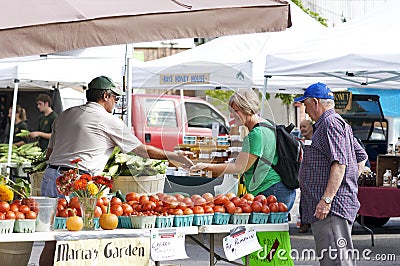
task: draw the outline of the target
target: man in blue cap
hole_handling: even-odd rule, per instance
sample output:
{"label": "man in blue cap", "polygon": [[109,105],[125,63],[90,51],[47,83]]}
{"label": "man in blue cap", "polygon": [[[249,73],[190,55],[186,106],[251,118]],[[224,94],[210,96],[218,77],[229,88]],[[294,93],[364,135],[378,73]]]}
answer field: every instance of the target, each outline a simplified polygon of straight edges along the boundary
{"label": "man in blue cap", "polygon": [[305,106],[305,111],[315,123],[312,141],[305,143],[303,160],[299,173],[302,207],[302,218],[305,223],[310,223],[316,245],[317,254],[320,258],[320,265],[355,265],[356,259],[352,251],[353,247],[351,235],[351,229],[360,205],[357,198],[358,188],[357,183],[358,177],[364,167],[367,156],[364,150],[355,139],[351,128],[334,109],[334,95],[327,85],[322,83],[316,83],[309,86],[302,97],[296,98],[295,102],[302,102]]}

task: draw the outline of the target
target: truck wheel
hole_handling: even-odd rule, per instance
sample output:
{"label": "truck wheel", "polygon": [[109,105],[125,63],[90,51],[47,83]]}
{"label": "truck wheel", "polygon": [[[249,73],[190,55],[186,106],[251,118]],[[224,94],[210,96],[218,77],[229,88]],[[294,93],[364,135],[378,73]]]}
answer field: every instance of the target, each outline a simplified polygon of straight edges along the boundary
{"label": "truck wheel", "polygon": [[[386,224],[389,221],[390,217],[378,218],[376,217],[364,216],[364,222],[365,226],[369,227],[370,228],[379,228]],[[357,216],[356,220],[361,226],[361,216]]]}

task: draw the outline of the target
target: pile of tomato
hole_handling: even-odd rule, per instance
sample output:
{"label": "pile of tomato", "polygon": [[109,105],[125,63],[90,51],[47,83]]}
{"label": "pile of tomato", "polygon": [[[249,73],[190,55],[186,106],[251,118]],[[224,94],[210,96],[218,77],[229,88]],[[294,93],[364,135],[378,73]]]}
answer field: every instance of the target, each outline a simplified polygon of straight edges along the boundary
{"label": "pile of tomato", "polygon": [[[59,217],[67,218],[75,215],[81,217],[82,215],[81,207],[79,201],[78,197],[72,197],[69,201],[69,202],[64,198],[59,198],[58,201],[57,205],[56,216]],[[97,199],[96,205],[94,213],[94,217],[96,218],[100,217],[102,213],[107,213],[107,207],[109,203],[109,201],[108,197],[102,197]]]}
{"label": "pile of tomato", "polygon": [[[159,193],[152,195],[141,195],[134,192],[126,193],[124,200],[114,197],[110,199],[110,212],[118,216],[145,215],[179,215],[204,214],[217,212],[234,214],[235,213],[243,213],[260,212],[264,213],[277,212],[287,212],[288,208],[284,203],[278,202],[275,196],[271,195],[267,197],[263,195],[254,196],[249,194],[239,197],[232,193],[222,194],[214,196],[210,193],[205,193],[202,195],[195,194],[189,197],[186,197],[178,193],[174,195]],[[105,205],[99,204],[101,208]]]}
{"label": "pile of tomato", "polygon": [[38,206],[35,200],[33,199],[23,199],[21,200],[17,199],[9,203],[5,201],[0,201],[0,220],[13,220],[32,219],[36,219],[38,212]]}

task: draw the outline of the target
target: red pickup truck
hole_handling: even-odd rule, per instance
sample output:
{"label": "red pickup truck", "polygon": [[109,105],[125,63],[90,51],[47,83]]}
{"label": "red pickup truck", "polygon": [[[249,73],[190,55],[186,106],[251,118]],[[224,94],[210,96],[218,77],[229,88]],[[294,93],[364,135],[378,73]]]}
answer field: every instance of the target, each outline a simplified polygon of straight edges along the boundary
{"label": "red pickup truck", "polygon": [[212,136],[212,124],[216,122],[219,123],[219,134],[228,134],[228,120],[221,112],[208,102],[196,97],[183,97],[183,103],[180,95],[162,95],[140,94],[136,94],[132,96],[132,125],[135,135],[144,143],[166,150],[173,151],[175,146],[183,142],[183,134],[193,136]]}

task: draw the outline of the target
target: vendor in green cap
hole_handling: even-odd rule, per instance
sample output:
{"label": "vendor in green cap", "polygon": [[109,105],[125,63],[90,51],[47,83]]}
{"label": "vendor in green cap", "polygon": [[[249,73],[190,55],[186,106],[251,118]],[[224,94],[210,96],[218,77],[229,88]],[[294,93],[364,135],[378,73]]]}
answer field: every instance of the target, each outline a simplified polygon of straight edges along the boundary
{"label": "vendor in green cap", "polygon": [[[62,112],[53,123],[52,132],[48,147],[46,156],[48,166],[44,175],[41,186],[41,190],[42,196],[55,197],[62,197],[58,192],[56,186],[56,178],[74,167],[71,163],[71,161],[78,158],[82,160],[78,163],[79,173],[89,173],[96,176],[102,172],[112,152],[116,146],[120,147],[121,151],[125,153],[132,152],[142,157],[156,159],[167,159],[173,161],[175,164],[189,167],[193,165],[192,161],[186,157],[190,153],[186,152],[175,152],[165,151],[142,143],[123,122],[122,120],[112,114],[113,109],[120,96],[125,93],[117,87],[111,79],[105,76],[100,76],[93,79],[88,85],[88,89],[86,92],[87,103],[83,105],[70,108]],[[52,265],[54,258],[55,242],[47,242],[40,258],[40,265]]]}

